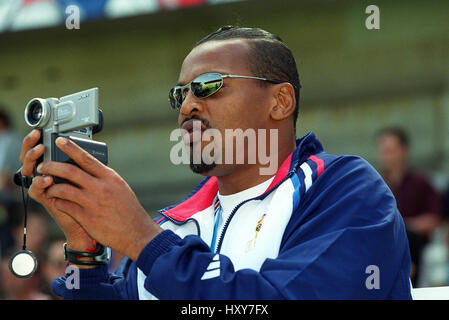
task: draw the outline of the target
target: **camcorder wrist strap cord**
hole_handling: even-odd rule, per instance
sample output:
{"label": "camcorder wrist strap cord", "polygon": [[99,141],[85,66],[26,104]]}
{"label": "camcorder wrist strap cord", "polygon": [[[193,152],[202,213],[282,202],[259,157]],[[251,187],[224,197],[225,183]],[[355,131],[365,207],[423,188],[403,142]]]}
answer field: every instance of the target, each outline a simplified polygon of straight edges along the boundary
{"label": "camcorder wrist strap cord", "polygon": [[26,181],[30,178],[21,176],[21,189],[22,197],[24,208],[24,217],[23,240],[23,244],[22,249],[13,254],[10,259],[9,264],[9,269],[13,275],[19,278],[25,279],[29,278],[33,276],[37,269],[38,263],[37,259],[33,253],[26,248],[27,236],[27,223],[28,211],[29,195],[25,188],[27,186]]}

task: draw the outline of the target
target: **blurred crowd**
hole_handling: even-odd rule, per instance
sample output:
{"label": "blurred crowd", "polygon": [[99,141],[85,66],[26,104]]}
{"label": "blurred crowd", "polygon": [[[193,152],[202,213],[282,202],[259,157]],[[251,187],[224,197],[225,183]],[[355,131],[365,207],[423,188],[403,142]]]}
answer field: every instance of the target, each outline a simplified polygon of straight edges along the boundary
{"label": "blurred crowd", "polygon": [[[393,127],[382,129],[377,136],[377,145],[380,167],[378,169],[394,194],[405,223],[409,240],[412,262],[411,279],[414,287],[421,287],[449,285],[449,183],[445,190],[437,190],[430,179],[422,172],[411,167],[409,163],[410,142],[406,132],[400,128]],[[38,260],[38,268],[33,277],[26,279],[17,278],[9,271],[9,259],[18,250],[22,249],[23,231],[24,207],[20,188],[12,184],[12,176],[20,166],[19,158],[22,137],[12,129],[9,115],[0,107],[0,299],[17,300],[37,300],[58,299],[51,291],[51,281],[65,273],[66,263],[63,256],[63,235],[42,207],[31,200],[28,206],[27,231],[27,249],[33,252]],[[114,271],[122,257],[114,252],[110,269]]]}

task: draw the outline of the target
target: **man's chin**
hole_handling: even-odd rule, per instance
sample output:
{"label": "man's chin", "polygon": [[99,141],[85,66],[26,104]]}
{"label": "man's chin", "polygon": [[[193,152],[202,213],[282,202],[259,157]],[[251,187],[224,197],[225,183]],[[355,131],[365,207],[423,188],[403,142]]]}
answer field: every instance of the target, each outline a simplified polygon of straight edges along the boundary
{"label": "man's chin", "polygon": [[215,163],[209,164],[202,163],[198,164],[190,163],[190,169],[195,173],[200,174],[206,176],[210,175],[211,171],[216,167],[216,164]]}

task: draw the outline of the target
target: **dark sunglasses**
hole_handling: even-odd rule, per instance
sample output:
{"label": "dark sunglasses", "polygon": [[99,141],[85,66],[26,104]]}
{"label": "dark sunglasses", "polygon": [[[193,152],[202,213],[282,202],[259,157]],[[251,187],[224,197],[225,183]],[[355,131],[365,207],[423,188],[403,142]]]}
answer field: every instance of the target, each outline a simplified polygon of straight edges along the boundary
{"label": "dark sunglasses", "polygon": [[250,76],[232,75],[223,75],[219,73],[205,73],[197,77],[189,83],[183,86],[176,86],[170,90],[169,95],[170,106],[174,110],[179,110],[189,91],[189,89],[196,98],[201,99],[209,97],[217,92],[222,88],[223,84],[224,78],[238,78],[258,80],[265,81],[275,84],[283,83],[284,81],[275,80],[271,79]]}

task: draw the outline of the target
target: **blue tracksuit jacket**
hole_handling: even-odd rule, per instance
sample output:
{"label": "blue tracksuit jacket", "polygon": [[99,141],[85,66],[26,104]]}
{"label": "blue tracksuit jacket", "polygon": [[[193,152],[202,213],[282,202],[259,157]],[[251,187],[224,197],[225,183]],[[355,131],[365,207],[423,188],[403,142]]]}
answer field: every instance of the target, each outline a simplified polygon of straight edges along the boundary
{"label": "blue tracksuit jacket", "polygon": [[109,273],[105,267],[80,271],[80,289],[68,289],[66,285],[67,275],[52,282],[53,291],[66,299],[297,299],[411,299],[409,278],[410,268],[410,253],[404,225],[391,192],[379,175],[367,162],[356,156],[327,155],[312,132],[297,141],[297,148],[282,164],[268,189],[258,197],[241,202],[232,212],[219,236],[216,253],[210,250],[210,242],[214,216],[214,202],[218,190],[216,177],[205,178],[193,192],[181,203],[162,210],[157,222],[165,229],[145,247],[136,262],[125,257],[115,273]]}

